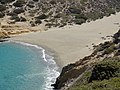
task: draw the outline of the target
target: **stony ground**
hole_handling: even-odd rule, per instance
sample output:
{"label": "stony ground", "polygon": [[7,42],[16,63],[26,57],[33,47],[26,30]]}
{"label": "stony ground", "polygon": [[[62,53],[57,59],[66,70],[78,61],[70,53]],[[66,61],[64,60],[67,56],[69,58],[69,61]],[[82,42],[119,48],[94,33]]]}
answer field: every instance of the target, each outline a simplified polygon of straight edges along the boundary
{"label": "stony ground", "polygon": [[67,24],[81,24],[87,21],[95,20],[104,16],[110,16],[108,15],[113,14],[116,12],[120,11],[120,1],[118,0],[0,0],[0,18],[7,18],[6,21],[8,23],[12,23],[12,24],[16,22],[26,22],[31,26],[36,26],[42,24],[43,24],[47,27],[53,27],[51,26],[57,27],[55,26],[61,27],[65,26]]}

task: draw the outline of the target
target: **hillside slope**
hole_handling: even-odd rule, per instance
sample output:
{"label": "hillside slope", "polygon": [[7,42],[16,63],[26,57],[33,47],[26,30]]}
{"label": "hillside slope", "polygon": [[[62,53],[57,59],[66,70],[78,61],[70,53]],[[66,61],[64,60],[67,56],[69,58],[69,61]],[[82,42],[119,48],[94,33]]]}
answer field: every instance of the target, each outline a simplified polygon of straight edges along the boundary
{"label": "hillside slope", "polygon": [[74,83],[68,90],[119,90],[120,88],[120,57],[113,57],[115,58],[111,57],[113,58],[107,58],[100,62],[94,65],[91,70],[85,72],[82,77],[77,80],[78,81]]}
{"label": "hillside slope", "polygon": [[[63,68],[61,73],[59,77],[57,79],[55,84],[53,85],[55,88],[56,89],[66,90],[66,89],[77,81],[80,80],[85,71],[91,70],[91,69],[93,66],[94,65],[99,62],[108,60],[108,62],[110,62],[109,59],[117,57],[118,63],[120,60],[120,29],[116,34],[114,34],[113,39],[114,40],[110,41],[103,43],[99,44],[101,45],[95,46],[95,49],[93,53],[89,56],[85,57],[82,59],[81,59],[75,63],[71,64],[68,65]],[[105,71],[106,72],[112,72],[110,71],[112,68],[110,69]],[[101,72],[104,71],[106,69],[101,69]],[[102,77],[102,75],[100,72],[100,74],[98,74],[101,75],[101,76],[99,76],[100,78]],[[83,90],[83,89],[74,89],[77,90]],[[105,63],[105,68],[106,66],[106,65],[110,65]],[[99,80],[98,75],[97,78],[94,79],[97,80],[98,78]],[[94,78],[91,78],[90,83],[91,81]],[[103,74],[103,76],[106,76],[108,75],[104,75],[104,73]],[[120,69],[117,70],[120,72]],[[115,60],[117,59],[113,60],[113,63]],[[104,68],[104,64],[103,62],[103,66]],[[112,65],[112,63],[109,64]],[[99,63],[98,66],[100,66]],[[89,89],[84,89],[86,90],[87,90]],[[107,68],[108,67],[110,66],[107,66]],[[101,80],[102,80],[104,79],[100,79]],[[109,79],[108,77],[107,79]],[[80,88],[80,86],[78,87]],[[114,69],[114,66],[113,67]]]}
{"label": "hillside slope", "polygon": [[16,22],[26,22],[30,25],[32,26],[36,26],[42,24],[48,27],[54,26],[54,27],[58,26],[61,27],[67,24],[81,24],[87,21],[95,20],[104,16],[108,16],[111,14],[115,14],[115,12],[119,12],[120,10],[120,0],[0,0],[0,17],[2,20],[6,20],[7,23],[12,23],[12,24]]}

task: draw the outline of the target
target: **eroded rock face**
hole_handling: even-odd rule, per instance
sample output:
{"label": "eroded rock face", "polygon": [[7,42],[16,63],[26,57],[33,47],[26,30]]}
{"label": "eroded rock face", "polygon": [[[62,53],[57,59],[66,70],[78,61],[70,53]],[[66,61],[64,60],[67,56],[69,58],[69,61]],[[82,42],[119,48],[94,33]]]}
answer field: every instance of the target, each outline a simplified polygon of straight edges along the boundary
{"label": "eroded rock face", "polygon": [[[93,62],[89,63],[88,59],[89,61],[89,57],[90,56],[86,57],[75,63],[67,65],[68,66],[63,67],[62,71],[60,75],[56,80],[55,84],[51,85],[55,87],[53,88],[56,90],[60,90],[61,88],[68,87],[68,83],[69,84],[74,81],[74,79],[80,76],[84,71],[88,69],[90,64],[95,63]],[[64,90],[63,88],[62,90]]]}
{"label": "eroded rock face", "polygon": [[0,23],[0,42],[2,40],[3,42],[5,38],[8,38],[14,35],[16,35],[26,33],[32,32],[36,32],[39,30],[29,28],[27,25],[25,27],[24,23],[25,19],[24,21],[24,17],[20,17],[20,19],[22,23],[14,24],[6,24]]}
{"label": "eroded rock face", "polygon": [[[57,79],[55,84],[51,85],[55,87],[54,88],[55,90],[59,90],[60,89],[68,84],[73,81],[74,78],[79,77],[79,75],[83,73],[87,68],[87,66],[83,66],[79,67],[74,64],[73,63],[72,67],[71,69],[71,67],[71,65],[69,65],[63,68],[63,69],[60,75]],[[70,68],[70,70],[67,69]]]}
{"label": "eroded rock face", "polygon": [[0,31],[0,39],[1,39],[9,38],[9,34],[8,36],[7,32],[3,31]]}

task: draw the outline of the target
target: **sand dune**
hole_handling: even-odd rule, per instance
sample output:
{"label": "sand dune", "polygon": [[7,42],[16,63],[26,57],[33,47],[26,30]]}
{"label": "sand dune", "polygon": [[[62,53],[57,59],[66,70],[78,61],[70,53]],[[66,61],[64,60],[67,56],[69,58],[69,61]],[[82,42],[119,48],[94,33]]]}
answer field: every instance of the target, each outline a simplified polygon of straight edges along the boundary
{"label": "sand dune", "polygon": [[[47,51],[55,52],[53,53],[55,54],[51,53],[55,56],[55,59],[59,66],[62,67],[70,63],[74,62],[87,55],[90,55],[92,52],[92,50],[88,49],[92,47],[92,43],[97,44],[98,44],[105,41],[104,40],[100,38],[103,37],[112,35],[119,30],[120,22],[120,13],[115,14],[117,15],[113,15],[109,17],[104,17],[103,19],[95,21],[93,21],[89,23],[82,24],[81,26],[77,25],[69,26],[69,25],[63,28],[52,28],[47,31],[41,33],[41,32],[32,33],[19,35],[20,36],[15,36],[11,38],[12,40],[21,41],[33,44],[36,44],[43,47],[44,49],[45,47]],[[86,46],[88,45],[89,47]]]}

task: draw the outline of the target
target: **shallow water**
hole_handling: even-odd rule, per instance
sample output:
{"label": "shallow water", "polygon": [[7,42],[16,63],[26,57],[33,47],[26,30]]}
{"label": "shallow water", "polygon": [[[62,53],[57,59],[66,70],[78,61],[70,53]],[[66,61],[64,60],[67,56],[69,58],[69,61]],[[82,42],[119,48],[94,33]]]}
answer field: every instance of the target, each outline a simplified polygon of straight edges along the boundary
{"label": "shallow water", "polygon": [[60,73],[56,71],[58,68],[52,57],[46,54],[45,55],[45,50],[35,45],[32,45],[24,43],[8,42],[4,42],[6,43],[0,43],[0,90],[52,90],[52,88],[50,85],[55,82],[55,79],[59,74]]}

